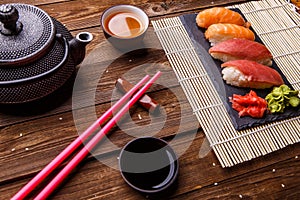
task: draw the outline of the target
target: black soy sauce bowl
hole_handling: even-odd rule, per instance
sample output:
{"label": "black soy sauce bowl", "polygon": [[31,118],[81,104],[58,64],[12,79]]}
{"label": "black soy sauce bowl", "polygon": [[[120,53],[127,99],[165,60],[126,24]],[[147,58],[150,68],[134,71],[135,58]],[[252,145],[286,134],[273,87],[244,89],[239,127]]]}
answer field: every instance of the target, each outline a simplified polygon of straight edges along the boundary
{"label": "black soy sauce bowl", "polygon": [[122,176],[126,183],[133,188],[138,191],[145,194],[149,195],[153,194],[157,195],[166,193],[167,189],[173,188],[174,183],[177,178],[179,170],[179,165],[177,156],[173,149],[169,146],[167,142],[161,139],[152,137],[141,137],[133,140],[126,144],[121,151],[119,158],[119,167]]}

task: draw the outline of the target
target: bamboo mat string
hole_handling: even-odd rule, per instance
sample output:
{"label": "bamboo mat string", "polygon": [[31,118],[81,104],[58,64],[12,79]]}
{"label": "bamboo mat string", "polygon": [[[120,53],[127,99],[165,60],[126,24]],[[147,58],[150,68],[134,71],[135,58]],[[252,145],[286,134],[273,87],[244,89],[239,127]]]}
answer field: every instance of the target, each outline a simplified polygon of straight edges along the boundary
{"label": "bamboo mat string", "polygon": [[[300,116],[239,131],[234,128],[230,117],[201,60],[194,46],[179,17],[174,17],[152,21],[154,29],[181,86],[191,106],[194,113],[206,135],[206,136],[222,167],[229,167],[275,151],[300,141]],[[300,17],[292,9],[291,5],[285,1],[281,0],[276,1],[272,0],[264,0],[260,1],[253,1],[242,4],[231,6],[240,9],[245,16],[247,20],[251,22],[252,27],[270,51],[274,57],[274,61],[287,77],[289,81],[295,89],[300,89],[300,68],[299,63],[300,47],[299,43],[300,39],[300,31],[299,27]],[[265,21],[260,21],[262,17]]]}
{"label": "bamboo mat string", "polygon": [[[300,32],[299,25],[294,22],[299,21],[300,16],[296,14],[297,18],[292,20],[290,16],[285,13],[295,13],[290,8],[290,4],[288,4],[284,1],[261,1],[259,2],[254,2],[247,4],[245,4],[239,7],[242,11],[246,17],[252,24],[253,27],[266,45],[271,51],[273,55],[276,62],[281,62],[280,66],[282,71],[286,74],[290,74],[292,75],[287,77],[290,83],[291,82],[295,89],[299,87],[299,64],[300,60],[299,53],[300,49],[299,40]],[[254,14],[248,14],[252,9],[259,10]],[[264,18],[264,22],[269,26],[262,25],[260,18]],[[265,10],[271,10],[267,8],[271,8],[274,12],[262,12]],[[281,59],[281,57],[288,57],[288,59]],[[285,30],[291,27],[296,27],[289,30]],[[277,32],[282,28],[284,31]]]}

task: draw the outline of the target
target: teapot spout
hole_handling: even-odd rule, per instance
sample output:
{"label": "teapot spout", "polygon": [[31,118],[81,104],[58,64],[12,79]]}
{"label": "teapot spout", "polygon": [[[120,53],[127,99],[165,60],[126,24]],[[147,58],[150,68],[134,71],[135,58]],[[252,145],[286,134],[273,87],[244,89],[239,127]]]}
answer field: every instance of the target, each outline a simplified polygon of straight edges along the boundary
{"label": "teapot spout", "polygon": [[87,32],[80,32],[82,33],[78,33],[75,38],[72,39],[69,43],[71,54],[72,57],[76,65],[80,64],[83,60],[85,56],[86,48],[85,48],[87,44],[88,44],[92,41],[93,37],[91,33]]}

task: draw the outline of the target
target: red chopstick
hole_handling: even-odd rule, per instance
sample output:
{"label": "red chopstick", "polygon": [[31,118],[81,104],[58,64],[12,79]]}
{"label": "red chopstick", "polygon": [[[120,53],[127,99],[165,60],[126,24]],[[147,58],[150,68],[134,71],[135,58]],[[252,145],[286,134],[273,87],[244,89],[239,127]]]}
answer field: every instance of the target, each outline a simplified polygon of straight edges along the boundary
{"label": "red chopstick", "polygon": [[93,138],[89,141],[79,153],[74,156],[74,157],[58,174],[36,197],[37,200],[46,199],[56,188],[68,175],[90,152],[99,142],[109,131],[122,117],[129,109],[132,105],[137,102],[140,98],[151,86],[159,77],[161,74],[161,72],[157,72],[144,87],[139,90],[123,108],[110,120],[107,123]]}
{"label": "red chopstick", "polygon": [[[65,149],[51,162],[39,173],[19,191],[12,199],[23,199],[39,184],[55,169],[67,158],[81,145],[83,140],[84,140],[89,136],[102,124],[111,116],[113,111],[121,107],[138,89],[140,87],[149,79],[149,76],[147,75],[127,93],[116,103],[106,112],[97,120],[82,134],[75,140]],[[150,85],[146,88],[148,89],[160,75],[162,73],[158,72],[149,82],[147,85]],[[104,135],[99,139],[100,140]],[[146,84],[145,86],[142,88],[145,88]],[[144,92],[147,90],[143,90]],[[136,93],[137,94],[140,92]]]}

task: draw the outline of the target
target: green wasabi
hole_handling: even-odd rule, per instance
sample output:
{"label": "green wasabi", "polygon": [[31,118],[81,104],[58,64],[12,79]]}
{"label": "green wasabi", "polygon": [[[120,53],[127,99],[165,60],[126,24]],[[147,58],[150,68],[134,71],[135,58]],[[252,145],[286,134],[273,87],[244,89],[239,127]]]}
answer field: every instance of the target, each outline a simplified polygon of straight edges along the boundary
{"label": "green wasabi", "polygon": [[300,100],[298,96],[299,92],[300,91],[294,90],[293,90],[286,85],[282,85],[279,87],[274,87],[271,93],[268,94],[265,99],[268,103],[268,109],[269,109],[271,113],[280,113],[284,112],[284,109],[289,106],[295,107],[299,106],[300,102]]}

